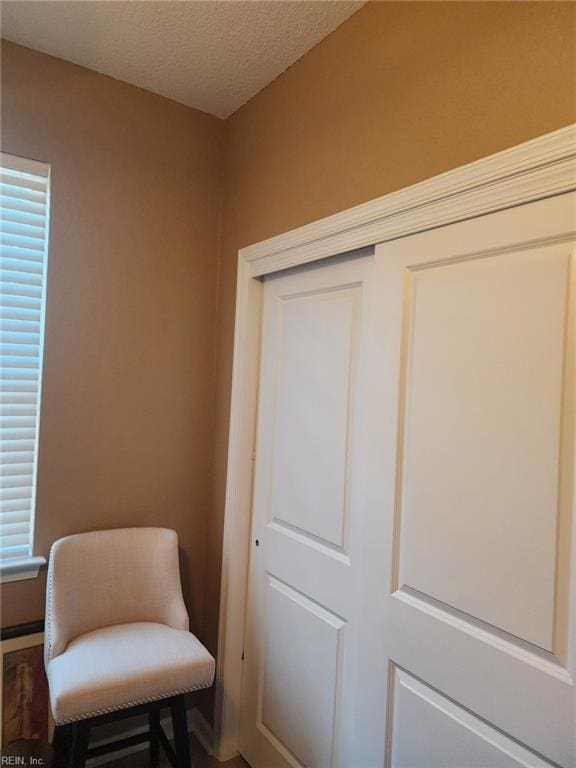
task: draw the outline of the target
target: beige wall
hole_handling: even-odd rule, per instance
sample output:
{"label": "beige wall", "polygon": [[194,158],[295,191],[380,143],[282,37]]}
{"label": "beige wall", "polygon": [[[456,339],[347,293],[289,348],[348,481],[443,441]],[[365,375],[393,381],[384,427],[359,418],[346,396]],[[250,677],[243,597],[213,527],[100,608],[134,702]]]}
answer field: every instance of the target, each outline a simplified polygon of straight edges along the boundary
{"label": "beige wall", "polygon": [[371,2],[228,120],[223,219],[218,345],[217,416],[213,511],[210,519],[208,568],[205,595],[207,602],[207,635],[214,645],[217,634],[217,602],[220,567],[233,335],[236,259],[239,248],[392,191],[576,121],[576,5],[569,3],[413,3]]}
{"label": "beige wall", "polygon": [[[52,540],[72,532],[127,525],[166,525],[179,531],[185,591],[193,627],[200,631],[212,447],[212,403],[223,124],[219,120],[134,87],[62,61],[5,42],[2,48],[2,150],[52,163],[52,190],[45,361],[39,459],[36,550],[46,556]],[[3,585],[2,626],[39,619],[44,614],[44,578]]]}
{"label": "beige wall", "polygon": [[[55,59],[6,44],[4,51],[3,149],[53,162],[53,199],[45,380],[39,478],[39,552],[46,553],[51,540],[68,532],[115,525],[161,523],[179,529],[185,554],[185,582],[194,625],[214,650],[216,643],[232,347],[236,256],[238,248],[356,204],[576,121],[576,6],[571,3],[370,3],[227,121],[225,137],[219,121],[137,89]],[[39,618],[42,613],[42,581],[8,585],[4,591],[4,625]],[[215,466],[211,477],[213,379],[220,157],[223,139],[226,149],[217,346]]]}

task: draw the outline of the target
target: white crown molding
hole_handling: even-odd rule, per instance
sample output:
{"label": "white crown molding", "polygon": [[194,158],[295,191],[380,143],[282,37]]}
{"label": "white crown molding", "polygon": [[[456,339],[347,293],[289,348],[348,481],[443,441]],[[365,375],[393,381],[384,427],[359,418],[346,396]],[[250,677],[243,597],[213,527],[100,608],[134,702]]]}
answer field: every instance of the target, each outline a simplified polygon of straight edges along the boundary
{"label": "white crown molding", "polygon": [[259,362],[262,289],[261,276],[367,246],[576,190],[576,128],[575,124],[430,179],[240,250],[238,260],[234,349],[223,544],[219,636],[216,679],[216,703],[213,753],[221,760],[231,759],[238,751],[245,613],[246,601]]}
{"label": "white crown molding", "polygon": [[407,235],[569,191],[576,187],[576,124],[551,133],[400,190],[242,249],[239,255],[249,263],[252,276],[257,276],[376,243]]}

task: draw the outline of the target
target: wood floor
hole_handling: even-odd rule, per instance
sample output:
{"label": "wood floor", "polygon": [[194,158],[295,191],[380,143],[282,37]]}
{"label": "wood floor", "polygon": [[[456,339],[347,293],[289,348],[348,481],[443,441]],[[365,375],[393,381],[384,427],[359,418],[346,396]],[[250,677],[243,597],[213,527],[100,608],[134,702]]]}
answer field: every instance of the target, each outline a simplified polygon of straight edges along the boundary
{"label": "wood floor", "polygon": [[[190,743],[192,768],[250,768],[241,756],[225,762],[220,762],[212,756],[208,755],[196,739],[191,734]],[[150,764],[148,750],[146,749],[135,753],[106,763],[102,768],[149,768]],[[161,768],[170,768],[170,765],[161,749],[161,760],[160,764]]]}

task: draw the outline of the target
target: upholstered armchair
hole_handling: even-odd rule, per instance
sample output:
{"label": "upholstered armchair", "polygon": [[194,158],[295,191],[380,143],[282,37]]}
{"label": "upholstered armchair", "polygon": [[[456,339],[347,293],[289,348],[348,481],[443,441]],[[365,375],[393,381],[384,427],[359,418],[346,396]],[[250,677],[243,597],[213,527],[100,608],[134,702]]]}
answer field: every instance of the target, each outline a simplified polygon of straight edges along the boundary
{"label": "upholstered armchair", "polygon": [[[110,720],[145,713],[149,716],[149,731],[113,744],[107,752],[149,739],[152,766],[158,765],[160,743],[164,747],[171,763],[178,768],[189,768],[190,760],[184,694],[212,686],[214,676],[214,659],[189,629],[189,621],[182,595],[179,571],[177,533],[161,528],[128,528],[72,535],[55,542],[50,553],[47,594],[45,644],[45,664],[49,685],[51,709],[56,726],[54,738],[57,766],[83,766],[86,758],[105,752],[103,747],[89,748],[90,728]],[[174,752],[160,724],[161,707],[170,707],[176,747]]]}

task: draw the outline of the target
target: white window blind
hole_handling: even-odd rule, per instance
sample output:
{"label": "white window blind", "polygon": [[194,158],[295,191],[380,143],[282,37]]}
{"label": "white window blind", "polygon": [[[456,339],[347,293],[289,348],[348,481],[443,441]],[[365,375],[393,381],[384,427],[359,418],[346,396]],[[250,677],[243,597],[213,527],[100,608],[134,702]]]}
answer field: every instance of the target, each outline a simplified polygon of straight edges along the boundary
{"label": "white window blind", "polygon": [[33,556],[36,478],[40,413],[48,240],[49,166],[38,162],[0,153],[0,462],[1,482],[0,495],[0,563],[16,565],[16,561]]}

